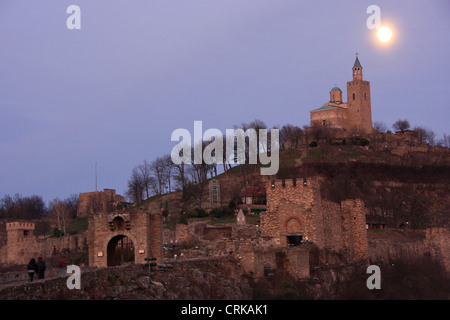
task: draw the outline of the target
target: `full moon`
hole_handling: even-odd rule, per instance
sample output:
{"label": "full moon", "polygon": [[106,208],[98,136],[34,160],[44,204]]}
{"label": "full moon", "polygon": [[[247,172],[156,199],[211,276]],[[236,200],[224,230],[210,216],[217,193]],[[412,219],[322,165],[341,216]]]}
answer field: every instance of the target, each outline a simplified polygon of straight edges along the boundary
{"label": "full moon", "polygon": [[382,26],[384,27],[379,28],[377,34],[378,39],[382,42],[388,42],[391,40],[392,36],[392,32],[390,28],[386,26]]}

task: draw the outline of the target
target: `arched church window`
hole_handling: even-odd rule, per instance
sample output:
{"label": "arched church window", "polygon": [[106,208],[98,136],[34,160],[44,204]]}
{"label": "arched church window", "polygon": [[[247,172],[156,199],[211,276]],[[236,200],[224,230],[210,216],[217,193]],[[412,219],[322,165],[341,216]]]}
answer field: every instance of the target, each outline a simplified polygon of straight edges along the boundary
{"label": "arched church window", "polygon": [[355,93],[353,93],[353,100],[355,100]]}

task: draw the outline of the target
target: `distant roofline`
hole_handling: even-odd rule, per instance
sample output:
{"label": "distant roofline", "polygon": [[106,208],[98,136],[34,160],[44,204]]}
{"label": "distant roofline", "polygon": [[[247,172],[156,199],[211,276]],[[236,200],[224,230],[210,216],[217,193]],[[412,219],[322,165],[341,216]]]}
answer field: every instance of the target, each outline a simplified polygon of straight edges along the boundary
{"label": "distant roofline", "polygon": [[319,111],[327,110],[331,109],[336,108],[347,110],[347,108],[338,106],[330,105],[325,105],[327,106],[323,106],[319,108],[311,110],[310,112]]}

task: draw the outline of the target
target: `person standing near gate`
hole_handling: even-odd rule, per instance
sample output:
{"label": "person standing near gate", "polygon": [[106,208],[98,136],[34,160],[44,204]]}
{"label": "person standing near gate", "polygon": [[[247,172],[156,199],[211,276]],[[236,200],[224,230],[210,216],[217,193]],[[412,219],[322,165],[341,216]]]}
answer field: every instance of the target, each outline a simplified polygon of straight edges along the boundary
{"label": "person standing near gate", "polygon": [[29,277],[30,282],[33,282],[34,274],[38,272],[38,266],[34,258],[32,258],[27,266],[27,270]]}
{"label": "person standing near gate", "polygon": [[46,267],[45,261],[43,259],[41,255],[40,257],[39,255],[37,264],[38,268],[38,279],[44,279],[44,278]]}

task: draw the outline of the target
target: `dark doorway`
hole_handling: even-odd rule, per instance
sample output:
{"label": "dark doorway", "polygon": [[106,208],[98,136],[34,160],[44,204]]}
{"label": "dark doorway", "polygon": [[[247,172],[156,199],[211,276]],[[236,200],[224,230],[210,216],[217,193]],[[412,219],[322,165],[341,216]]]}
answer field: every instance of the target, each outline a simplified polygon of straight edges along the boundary
{"label": "dark doorway", "polygon": [[112,238],[109,242],[107,248],[107,266],[116,266],[121,265],[128,262],[134,262],[135,259],[134,254],[134,247],[133,243],[131,239],[123,235],[119,235]]}
{"label": "dark doorway", "polygon": [[297,246],[301,244],[302,239],[302,235],[288,235],[286,236],[287,240],[287,245],[290,246]]}

